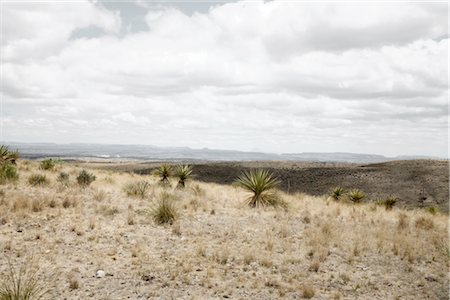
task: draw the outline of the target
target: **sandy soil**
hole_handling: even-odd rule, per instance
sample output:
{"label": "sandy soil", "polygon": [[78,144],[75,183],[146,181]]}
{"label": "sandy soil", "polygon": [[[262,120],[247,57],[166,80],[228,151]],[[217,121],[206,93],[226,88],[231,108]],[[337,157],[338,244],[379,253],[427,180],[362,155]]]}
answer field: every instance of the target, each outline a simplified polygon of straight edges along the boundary
{"label": "sandy soil", "polygon": [[[98,178],[89,188],[81,188],[74,182],[80,167],[65,164],[54,171],[39,171],[36,162],[20,161],[19,165],[20,179],[17,184],[0,185],[0,283],[5,280],[9,265],[17,270],[27,263],[38,268],[39,280],[46,280],[47,286],[52,287],[51,299],[272,299],[276,298],[297,299],[448,299],[449,273],[448,214],[429,214],[423,210],[403,210],[395,207],[391,212],[373,204],[352,204],[333,201],[324,196],[310,196],[305,194],[281,195],[289,204],[288,210],[276,209],[254,209],[243,204],[248,194],[241,189],[232,186],[192,181],[184,191],[161,187],[155,177],[101,170],[91,170]],[[164,193],[170,194],[179,212],[179,219],[172,225],[156,225],[149,215],[149,210]],[[147,196],[143,199],[127,196],[123,189],[126,184],[146,179],[151,185]],[[31,187],[26,180],[34,173],[45,174],[50,182],[47,186]],[[61,170],[70,174],[70,183],[66,188],[55,180]],[[108,274],[103,278],[94,278],[97,270],[104,270]]]}

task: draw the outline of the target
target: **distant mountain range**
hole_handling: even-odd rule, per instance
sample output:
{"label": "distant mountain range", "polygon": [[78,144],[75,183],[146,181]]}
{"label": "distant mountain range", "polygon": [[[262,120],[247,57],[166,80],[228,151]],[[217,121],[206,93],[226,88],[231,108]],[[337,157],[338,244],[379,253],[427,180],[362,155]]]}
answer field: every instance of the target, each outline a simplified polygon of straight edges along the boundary
{"label": "distant mountain range", "polygon": [[369,163],[385,162],[395,160],[434,159],[440,159],[438,158],[425,156],[408,156],[386,157],[381,155],[367,154],[345,153],[338,152],[334,153],[317,153],[313,152],[276,154],[270,153],[237,151],[231,150],[197,149],[193,149],[186,147],[161,147],[145,145],[112,145],[75,143],[71,144],[37,143],[7,143],[11,149],[18,149],[22,158],[37,159],[47,157],[51,157],[65,159],[77,159],[122,160],[133,159],[138,160],[163,161],[167,160],[174,161],[194,160],[211,161],[303,161],[330,162]]}

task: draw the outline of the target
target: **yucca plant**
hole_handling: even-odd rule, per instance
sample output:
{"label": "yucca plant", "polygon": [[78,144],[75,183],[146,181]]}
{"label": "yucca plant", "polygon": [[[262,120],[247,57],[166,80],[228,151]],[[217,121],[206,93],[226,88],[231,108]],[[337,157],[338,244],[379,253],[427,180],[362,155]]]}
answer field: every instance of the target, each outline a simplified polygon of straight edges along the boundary
{"label": "yucca plant", "polygon": [[12,164],[16,164],[16,161],[19,157],[19,153],[16,149],[16,151],[10,151],[8,147],[4,145],[0,145],[0,164],[10,163]]}
{"label": "yucca plant", "polygon": [[344,194],[344,192],[345,192],[343,188],[339,187],[336,187],[332,189],[331,194],[331,198],[332,198],[337,201],[341,199],[341,198]]}
{"label": "yucca plant", "polygon": [[180,188],[184,188],[185,186],[185,182],[191,177],[192,173],[192,167],[188,165],[184,165],[182,166],[178,166],[176,170],[175,174],[178,179],[178,182],[177,187]]}
{"label": "yucca plant", "polygon": [[169,178],[172,174],[172,166],[168,164],[165,163],[161,165],[155,170],[155,174],[160,177],[160,182],[163,184],[168,184],[169,182]]}
{"label": "yucca plant", "polygon": [[396,203],[397,202],[397,198],[396,197],[391,195],[392,196],[387,197],[383,202],[384,207],[385,205],[386,210],[391,210]]}
{"label": "yucca plant", "polygon": [[235,180],[236,184],[241,187],[252,193],[252,194],[247,200],[248,205],[252,207],[269,206],[285,206],[285,204],[277,194],[276,189],[280,182],[278,179],[273,176],[273,174],[266,170],[260,169],[252,170],[248,172],[245,172]]}
{"label": "yucca plant", "polygon": [[361,190],[357,189],[351,189],[348,194],[349,200],[350,200],[355,203],[358,203],[362,201],[366,196]]}
{"label": "yucca plant", "polygon": [[96,176],[90,173],[85,170],[81,170],[76,178],[79,185],[83,187],[86,187],[90,185],[96,178]]}
{"label": "yucca plant", "polygon": [[150,210],[150,214],[155,223],[160,224],[172,224],[178,217],[178,212],[176,207],[174,201],[173,195],[163,192],[160,198],[157,203],[153,205]]}

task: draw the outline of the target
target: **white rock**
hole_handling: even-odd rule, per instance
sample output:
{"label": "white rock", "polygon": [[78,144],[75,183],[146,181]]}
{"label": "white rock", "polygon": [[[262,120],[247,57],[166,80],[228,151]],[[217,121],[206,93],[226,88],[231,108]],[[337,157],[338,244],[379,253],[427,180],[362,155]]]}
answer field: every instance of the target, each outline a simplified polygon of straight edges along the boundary
{"label": "white rock", "polygon": [[98,270],[96,273],[96,277],[98,278],[102,278],[106,276],[106,272],[102,270]]}

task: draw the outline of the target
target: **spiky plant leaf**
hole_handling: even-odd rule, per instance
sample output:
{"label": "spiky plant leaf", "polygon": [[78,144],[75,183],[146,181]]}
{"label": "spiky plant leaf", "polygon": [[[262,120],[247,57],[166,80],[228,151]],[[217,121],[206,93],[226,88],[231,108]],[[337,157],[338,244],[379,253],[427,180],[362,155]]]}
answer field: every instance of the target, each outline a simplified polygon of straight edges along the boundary
{"label": "spiky plant leaf", "polygon": [[177,187],[182,188],[184,188],[186,180],[187,180],[191,177],[192,173],[192,167],[188,165],[184,165],[182,166],[178,166],[175,174],[179,181],[178,182]]}
{"label": "spiky plant leaf", "polygon": [[352,189],[354,190],[349,191],[348,196],[351,201],[355,203],[357,203],[361,202],[363,198],[365,198],[366,195],[361,190],[357,189]]}
{"label": "spiky plant leaf", "polygon": [[337,187],[333,188],[333,189],[331,193],[331,197],[335,200],[340,200],[340,199],[343,195],[345,191],[344,190],[344,189],[340,187]]}
{"label": "spiky plant leaf", "polygon": [[277,194],[275,190],[280,183],[280,181],[272,175],[269,171],[261,169],[256,170],[252,170],[248,172],[245,172],[235,180],[235,183],[253,194],[247,199],[248,205],[252,207],[267,206],[284,206],[282,201]]}
{"label": "spiky plant leaf", "polygon": [[169,182],[169,177],[172,176],[172,166],[168,164],[165,163],[161,165],[155,170],[155,175],[159,176],[160,178],[160,182],[164,184],[168,184]]}

